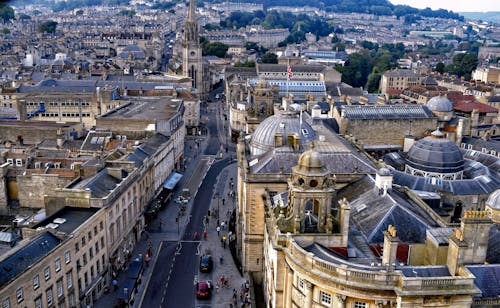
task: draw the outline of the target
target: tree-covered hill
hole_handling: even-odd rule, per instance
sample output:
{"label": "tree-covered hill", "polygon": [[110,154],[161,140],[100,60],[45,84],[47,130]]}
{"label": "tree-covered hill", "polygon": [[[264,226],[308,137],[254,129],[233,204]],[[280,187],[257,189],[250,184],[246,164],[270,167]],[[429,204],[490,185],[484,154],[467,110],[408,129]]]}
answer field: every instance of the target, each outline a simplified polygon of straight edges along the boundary
{"label": "tree-covered hill", "polygon": [[[378,15],[395,15],[399,17],[406,16],[450,18],[453,19],[463,20],[464,17],[454,12],[442,9],[432,10],[429,8],[423,9],[419,9],[404,5],[393,5],[389,0],[289,0],[285,1],[281,0],[195,0],[199,6],[205,3],[217,3],[230,1],[237,2],[243,2],[262,3],[265,9],[274,6],[281,6],[285,5],[298,7],[311,6],[326,10],[328,12],[340,12],[347,13],[351,12],[360,13],[366,13]],[[55,11],[66,10],[71,10],[79,7],[97,5],[106,5],[110,6],[117,5],[125,5],[129,3],[129,0],[68,0],[64,1],[48,0],[15,0],[10,2],[11,5],[24,5],[32,3],[51,5]],[[174,3],[181,2],[189,2],[186,0],[171,0],[167,1],[161,0],[151,0],[155,3],[154,8],[163,9],[165,5],[170,6]]]}

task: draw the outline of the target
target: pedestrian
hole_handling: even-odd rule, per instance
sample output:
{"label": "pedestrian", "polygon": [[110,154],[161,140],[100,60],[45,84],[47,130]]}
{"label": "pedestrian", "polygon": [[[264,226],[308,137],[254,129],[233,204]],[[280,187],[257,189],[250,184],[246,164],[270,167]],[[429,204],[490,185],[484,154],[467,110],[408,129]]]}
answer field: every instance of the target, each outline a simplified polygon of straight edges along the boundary
{"label": "pedestrian", "polygon": [[206,239],[207,237],[207,231],[203,231],[203,238]]}
{"label": "pedestrian", "polygon": [[217,226],[216,230],[218,235],[219,237],[220,235],[220,226]]}
{"label": "pedestrian", "polygon": [[198,239],[198,232],[195,231],[194,234],[193,239],[196,240]]}
{"label": "pedestrian", "polygon": [[115,292],[118,288],[118,282],[115,278],[114,280],[113,278],[112,283],[114,290]]}
{"label": "pedestrian", "polygon": [[227,248],[225,246],[227,245],[224,245],[224,237],[221,237],[220,240],[220,245],[225,248]]}
{"label": "pedestrian", "polygon": [[223,256],[220,256],[220,264],[223,264]]}
{"label": "pedestrian", "polygon": [[225,230],[225,221],[222,221],[221,224],[221,229],[224,230]]}
{"label": "pedestrian", "polygon": [[152,244],[150,241],[148,244],[147,253],[148,255],[152,255]]}
{"label": "pedestrian", "polygon": [[146,254],[145,259],[146,267],[150,266],[149,265],[150,259],[151,261],[151,256],[148,254]]}
{"label": "pedestrian", "polygon": [[227,239],[225,235],[222,237],[223,248],[225,249],[226,247],[226,239]]}

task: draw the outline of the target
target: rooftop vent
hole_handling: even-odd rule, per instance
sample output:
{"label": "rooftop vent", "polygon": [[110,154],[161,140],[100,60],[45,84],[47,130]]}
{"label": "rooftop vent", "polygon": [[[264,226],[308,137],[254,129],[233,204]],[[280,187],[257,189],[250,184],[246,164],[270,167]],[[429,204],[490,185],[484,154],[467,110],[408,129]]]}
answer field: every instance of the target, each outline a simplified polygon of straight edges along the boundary
{"label": "rooftop vent", "polygon": [[58,224],[62,224],[66,222],[66,219],[64,218],[58,218],[54,219],[53,223]]}

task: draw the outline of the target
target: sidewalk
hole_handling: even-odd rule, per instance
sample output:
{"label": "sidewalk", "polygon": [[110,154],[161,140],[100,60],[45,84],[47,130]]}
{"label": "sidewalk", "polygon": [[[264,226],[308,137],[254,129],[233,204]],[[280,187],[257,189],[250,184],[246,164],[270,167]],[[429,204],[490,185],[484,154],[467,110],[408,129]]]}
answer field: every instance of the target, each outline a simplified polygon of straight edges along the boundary
{"label": "sidewalk", "polygon": [[[245,299],[250,299],[249,285],[247,279],[241,275],[233,261],[229,247],[229,241],[234,238],[230,233],[228,227],[230,216],[236,205],[236,198],[231,197],[230,193],[231,189],[236,189],[236,179],[237,171],[236,164],[231,164],[222,171],[218,177],[214,195],[218,193],[219,198],[212,199],[211,204],[211,213],[207,230],[207,238],[201,240],[201,252],[209,252],[212,256],[214,263],[214,268],[211,274],[200,274],[198,278],[202,280],[211,278],[214,286],[211,303],[212,307],[222,308],[250,307],[244,304]],[[209,300],[197,300],[195,306],[209,305]],[[219,233],[217,231],[217,219],[221,226]],[[228,281],[226,286],[221,283],[221,278]],[[224,245],[220,240],[225,236],[227,240]],[[222,256],[223,264],[219,263]],[[232,179],[233,186],[230,185]]]}
{"label": "sidewalk", "polygon": [[[124,285],[126,279],[125,274],[131,261],[138,257],[144,257],[148,249],[148,245],[151,245],[152,255],[149,266],[145,267],[142,275],[142,279],[137,288],[137,292],[134,300],[133,307],[140,307],[147,283],[152,273],[152,269],[157,259],[158,254],[163,241],[177,241],[184,232],[182,228],[186,225],[189,218],[188,214],[180,216],[179,224],[175,221],[178,211],[178,205],[172,200],[176,199],[173,197],[166,205],[164,209],[159,212],[158,216],[145,230],[136,244],[131,254],[131,258],[127,263],[127,267],[123,272],[117,273],[118,286]],[[191,177],[201,160],[206,158],[202,154],[207,144],[208,136],[203,136],[198,149],[195,145],[196,140],[190,139],[186,139],[185,152],[187,162],[186,168],[183,172],[184,175],[178,183],[174,196],[176,196],[181,192],[184,187],[189,186]],[[102,296],[94,303],[94,307],[119,307],[120,288],[115,292],[109,280],[108,285],[110,289],[109,293]],[[193,194],[185,212],[189,213],[194,197]],[[198,141],[201,137],[196,137]]]}

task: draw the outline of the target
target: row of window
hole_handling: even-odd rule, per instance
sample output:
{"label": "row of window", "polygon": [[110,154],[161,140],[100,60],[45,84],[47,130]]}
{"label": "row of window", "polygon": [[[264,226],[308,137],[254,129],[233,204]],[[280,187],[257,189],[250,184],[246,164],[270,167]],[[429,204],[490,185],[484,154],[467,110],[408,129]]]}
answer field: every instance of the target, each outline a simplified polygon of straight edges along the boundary
{"label": "row of window", "polygon": [[[51,306],[53,303],[53,287],[52,285],[45,291],[47,306]],[[60,298],[64,296],[63,287],[63,278],[60,278],[56,283],[56,287],[57,297]],[[16,298],[18,304],[24,301],[24,294],[23,287],[21,287],[16,290]],[[72,275],[72,271],[66,272],[67,289],[71,289],[73,285]],[[37,273],[33,278],[33,287],[36,291],[40,286],[39,276]],[[5,298],[2,303],[2,308],[10,308],[10,298]],[[35,299],[35,307],[42,307],[42,295],[41,295]],[[50,279],[50,267],[46,267],[44,270],[45,281],[46,280]],[[56,259],[56,272],[57,270],[58,267],[60,271],[60,259],[61,258]],[[71,301],[70,297],[70,303],[73,302],[74,304],[74,297]],[[57,265],[58,259],[59,259],[59,265]],[[67,253],[66,256],[70,256]],[[69,263],[69,261],[66,262]]]}
{"label": "row of window", "polygon": [[[46,113],[41,113],[41,117],[60,117],[58,116],[67,117],[80,117],[80,113],[56,113],[44,112]],[[81,112],[81,117],[91,117],[91,113],[89,113],[83,112],[82,114]]]}
{"label": "row of window", "polygon": [[[329,306],[332,304],[332,294],[326,292],[320,289],[319,294],[319,299],[320,303],[324,305]],[[367,306],[366,302],[355,301],[352,306],[352,308],[366,308]],[[300,290],[304,291],[305,289],[305,280],[299,278],[298,281],[298,285]]]}
{"label": "row of window", "polygon": [[[71,101],[67,102],[50,102],[46,103],[49,106],[80,106],[84,107],[87,106],[91,106],[91,102],[82,102]],[[37,107],[41,104],[39,103],[44,103],[46,102],[28,102],[27,101],[26,106],[35,106]]]}

